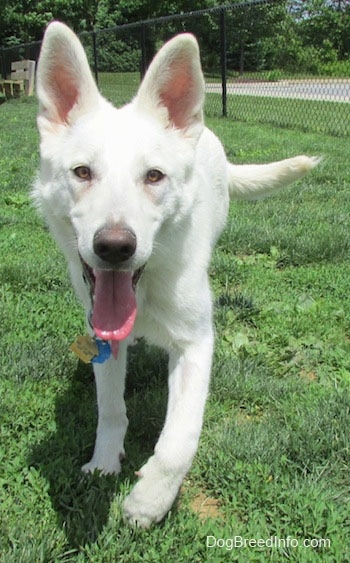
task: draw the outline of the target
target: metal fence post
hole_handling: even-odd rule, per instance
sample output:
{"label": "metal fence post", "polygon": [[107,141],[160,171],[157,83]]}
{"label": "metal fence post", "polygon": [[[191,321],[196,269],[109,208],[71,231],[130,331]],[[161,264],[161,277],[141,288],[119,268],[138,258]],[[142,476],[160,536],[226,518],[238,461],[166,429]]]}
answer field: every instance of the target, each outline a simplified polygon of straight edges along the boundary
{"label": "metal fence post", "polygon": [[0,49],[0,57],[1,71],[1,75],[4,80],[6,79],[5,59],[5,50],[2,46]]}
{"label": "metal fence post", "polygon": [[147,64],[146,43],[146,27],[145,23],[142,23],[141,26],[141,66],[140,71],[141,75],[141,79],[143,78],[146,72],[147,68]]}
{"label": "metal fence post", "polygon": [[94,70],[95,78],[97,86],[98,86],[99,82],[98,77],[98,68],[97,49],[97,36],[96,31],[93,31],[92,35],[93,45],[93,54],[94,66]]}
{"label": "metal fence post", "polygon": [[220,47],[221,69],[222,95],[222,116],[227,118],[227,73],[226,34],[226,10],[222,9],[220,12]]}

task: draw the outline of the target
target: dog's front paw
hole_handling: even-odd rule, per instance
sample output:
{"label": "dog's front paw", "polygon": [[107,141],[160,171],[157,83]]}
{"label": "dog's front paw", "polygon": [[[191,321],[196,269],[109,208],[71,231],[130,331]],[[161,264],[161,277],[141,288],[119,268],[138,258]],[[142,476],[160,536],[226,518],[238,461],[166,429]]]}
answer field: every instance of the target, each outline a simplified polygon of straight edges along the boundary
{"label": "dog's front paw", "polygon": [[170,509],[176,497],[183,478],[182,472],[169,471],[165,471],[153,455],[138,473],[140,479],[124,502],[124,516],[129,524],[143,528],[148,528],[151,524],[160,522]]}
{"label": "dog's front paw", "polygon": [[80,469],[85,473],[93,473],[97,471],[104,475],[112,474],[116,475],[120,473],[121,467],[121,463],[107,463],[103,464],[96,461],[92,457],[91,461],[83,465]]}
{"label": "dog's front paw", "polygon": [[82,471],[86,473],[93,473],[94,471],[98,471],[105,475],[110,474],[119,474],[121,470],[121,463],[125,456],[125,452],[123,442],[125,431],[124,427],[120,432],[119,426],[118,428],[112,427],[103,427],[98,430],[93,454],[92,458],[89,462],[82,466]]}
{"label": "dog's front paw", "polygon": [[91,460],[87,463],[82,466],[81,470],[85,473],[93,473],[97,471],[104,475],[112,474],[117,475],[121,472],[121,462],[125,456],[124,451],[122,451],[118,454],[111,454],[110,451],[108,456],[98,456],[94,454]]}

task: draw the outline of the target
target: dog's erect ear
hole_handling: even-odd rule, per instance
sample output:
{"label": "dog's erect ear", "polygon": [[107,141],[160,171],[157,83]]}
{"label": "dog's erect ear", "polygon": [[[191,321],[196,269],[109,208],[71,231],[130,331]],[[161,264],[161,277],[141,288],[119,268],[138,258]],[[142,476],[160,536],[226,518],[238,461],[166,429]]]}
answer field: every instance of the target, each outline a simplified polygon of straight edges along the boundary
{"label": "dog's erect ear", "polygon": [[203,123],[203,117],[202,113],[205,93],[204,80],[200,62],[199,48],[196,39],[191,34],[181,34],[172,39],[162,47],[151,64],[141,85],[135,101],[139,109],[150,113],[161,119],[168,126],[174,126],[179,129],[186,130],[191,136],[191,130],[194,126],[197,133],[201,130]]}
{"label": "dog's erect ear", "polygon": [[91,73],[84,49],[76,35],[65,24],[54,22],[47,27],[44,37],[37,70],[37,93],[40,103],[38,120],[39,128],[60,124],[67,124],[72,122],[78,115],[87,111],[97,100],[99,94]]}

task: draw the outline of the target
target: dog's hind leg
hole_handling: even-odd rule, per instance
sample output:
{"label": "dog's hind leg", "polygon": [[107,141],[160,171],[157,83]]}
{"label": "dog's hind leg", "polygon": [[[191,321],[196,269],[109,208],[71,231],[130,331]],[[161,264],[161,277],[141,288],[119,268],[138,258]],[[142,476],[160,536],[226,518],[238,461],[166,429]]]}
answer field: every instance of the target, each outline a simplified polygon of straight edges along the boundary
{"label": "dog's hind leg", "polygon": [[125,378],[126,370],[126,358],[127,348],[126,343],[121,342],[119,346],[118,358],[116,360],[112,357],[103,364],[94,364],[94,369],[96,384],[98,411],[98,421],[95,446],[93,456],[90,462],[84,465],[81,469],[85,472],[92,472],[99,469],[103,474],[119,473],[121,468],[121,460],[124,456],[124,439],[128,424],[124,399]]}
{"label": "dog's hind leg", "polygon": [[130,494],[125,501],[124,506],[125,516],[129,523],[143,527],[149,527],[152,523],[160,521],[170,509],[196,452],[201,431],[204,408],[208,390],[210,376],[213,342],[213,335],[210,330],[206,335],[202,335],[200,342],[191,345],[181,351],[171,353],[169,360],[169,393],[167,413],[165,424],[155,449],[154,454],[138,472],[139,480]]}

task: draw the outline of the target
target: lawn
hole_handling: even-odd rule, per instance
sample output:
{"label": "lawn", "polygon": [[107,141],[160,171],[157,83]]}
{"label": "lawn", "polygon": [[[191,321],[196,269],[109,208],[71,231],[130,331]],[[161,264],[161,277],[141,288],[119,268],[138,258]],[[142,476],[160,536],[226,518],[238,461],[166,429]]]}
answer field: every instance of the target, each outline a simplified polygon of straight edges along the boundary
{"label": "lawn", "polygon": [[[254,123],[261,122],[291,128],[297,128],[303,131],[309,131],[340,136],[350,135],[350,103],[345,103],[330,101],[315,101],[309,100],[250,96],[246,95],[238,96],[229,95],[227,105],[227,115],[231,118]],[[208,97],[207,104],[211,111],[217,111],[217,95],[211,93]]]}
{"label": "lawn", "polygon": [[[268,123],[276,126],[323,134],[328,134],[341,137],[350,134],[350,103],[329,101],[322,100],[318,101],[270,97],[262,97],[250,95],[236,95],[228,94],[227,99],[227,116],[232,119],[253,123]],[[99,85],[104,95],[118,105],[126,104],[136,92],[140,81],[139,73],[99,73]],[[222,116],[222,102],[220,94],[208,93],[206,97],[206,113],[212,117]],[[212,77],[207,77],[207,81],[213,82]]]}
{"label": "lawn", "polygon": [[121,503],[135,480],[134,472],[151,453],[164,419],[166,400],[166,357],[141,343],[131,352],[126,394],[130,423],[126,442],[127,457],[120,477],[83,477],[79,468],[89,457],[93,445],[96,417],[94,384],[91,367],[78,363],[68,346],[84,328],[84,317],[72,293],[62,258],[27,197],[38,162],[38,137],[35,126],[36,101],[10,102],[0,106],[0,242],[2,259],[0,269],[1,312],[0,445],[1,561],[8,563],[65,561],[128,562],[284,561],[350,561],[349,536],[350,466],[350,318],[349,139],[210,118],[207,123],[220,136],[230,159],[236,162],[263,162],[302,153],[324,155],[324,161],[309,177],[271,199],[232,205],[227,227],[217,246],[210,273],[215,300],[216,348],[211,389],[199,451],[174,508],[162,524],[147,531],[132,530],[122,522]]}

